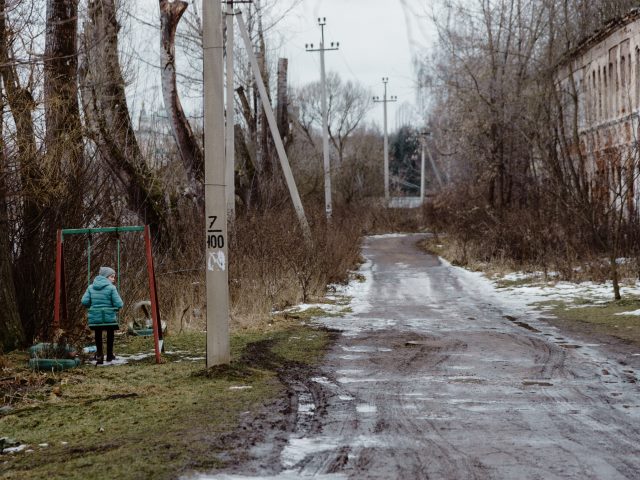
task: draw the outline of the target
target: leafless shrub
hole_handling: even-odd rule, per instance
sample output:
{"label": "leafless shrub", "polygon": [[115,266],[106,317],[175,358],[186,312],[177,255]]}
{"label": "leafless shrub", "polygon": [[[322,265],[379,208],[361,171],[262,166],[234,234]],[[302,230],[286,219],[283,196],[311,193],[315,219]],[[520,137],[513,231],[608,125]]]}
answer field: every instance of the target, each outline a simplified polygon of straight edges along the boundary
{"label": "leafless shrub", "polygon": [[350,268],[357,264],[359,253],[359,240],[364,226],[354,221],[341,211],[335,213],[331,223],[327,224],[321,212],[313,212],[311,216],[312,236],[312,245],[308,245],[303,239],[292,211],[286,210],[251,215],[237,220],[232,233],[230,251],[231,259],[230,276],[233,317],[241,318],[266,316],[272,309],[279,309],[322,296],[328,283],[344,281]]}

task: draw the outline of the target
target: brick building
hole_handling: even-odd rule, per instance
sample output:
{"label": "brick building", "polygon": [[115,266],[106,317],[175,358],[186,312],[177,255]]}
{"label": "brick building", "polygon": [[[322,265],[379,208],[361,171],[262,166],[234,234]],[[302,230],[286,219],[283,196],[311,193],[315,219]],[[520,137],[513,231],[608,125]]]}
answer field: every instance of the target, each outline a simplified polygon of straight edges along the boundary
{"label": "brick building", "polygon": [[558,68],[556,76],[560,90],[562,111],[564,118],[564,135],[568,142],[570,156],[574,158],[577,170],[587,178],[591,194],[605,204],[624,204],[629,215],[636,215],[640,202],[640,165],[638,152],[640,99],[640,7],[611,22],[568,54],[564,63]]}

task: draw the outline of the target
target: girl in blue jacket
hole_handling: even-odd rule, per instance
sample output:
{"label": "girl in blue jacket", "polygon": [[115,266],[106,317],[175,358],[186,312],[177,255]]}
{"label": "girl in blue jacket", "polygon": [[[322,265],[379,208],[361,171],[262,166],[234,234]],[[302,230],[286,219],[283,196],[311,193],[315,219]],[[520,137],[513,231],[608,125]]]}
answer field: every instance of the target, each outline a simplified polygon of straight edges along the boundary
{"label": "girl in blue jacket", "polygon": [[102,337],[103,330],[107,331],[107,362],[111,362],[116,358],[113,353],[114,337],[115,330],[119,328],[117,315],[117,311],[123,307],[123,302],[115,286],[115,271],[109,267],[101,267],[93,282],[87,289],[82,298],[81,303],[88,308],[88,323],[90,328],[95,331],[95,336],[97,352],[96,357],[96,365],[104,364]]}

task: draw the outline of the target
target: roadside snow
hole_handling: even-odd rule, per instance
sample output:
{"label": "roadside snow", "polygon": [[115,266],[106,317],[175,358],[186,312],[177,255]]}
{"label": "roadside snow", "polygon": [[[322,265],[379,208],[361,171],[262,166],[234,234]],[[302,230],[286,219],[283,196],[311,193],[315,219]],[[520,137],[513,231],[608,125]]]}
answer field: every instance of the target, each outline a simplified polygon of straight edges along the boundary
{"label": "roadside snow", "polygon": [[[182,477],[183,480],[300,480],[301,476],[297,470],[288,470],[273,476],[262,476],[257,477],[253,476],[235,475],[228,474],[210,475],[204,475],[188,477]],[[345,480],[348,478],[344,475],[338,474],[318,474],[313,476],[314,479],[319,480]]]}
{"label": "roadside snow", "polygon": [[349,306],[353,314],[357,314],[365,312],[369,310],[371,306],[368,300],[368,293],[371,289],[373,276],[372,269],[372,262],[369,260],[362,264],[358,272],[361,277],[351,281],[346,285],[333,285],[336,293],[327,298],[337,300],[346,298],[350,298]]}
{"label": "roadside snow", "polygon": [[366,238],[379,239],[401,238],[406,236],[409,234],[403,233],[388,233],[390,234],[385,234],[371,235]]}
{"label": "roadside snow", "polygon": [[[301,313],[309,310],[316,309],[321,310],[329,314],[338,314],[341,310],[345,308],[345,305],[342,305],[330,303],[319,303],[307,304],[303,303],[285,309],[280,311],[276,311],[272,313]],[[332,299],[335,297],[327,297]]]}
{"label": "roadside snow", "polygon": [[[458,267],[451,267],[458,269],[463,278],[467,280],[467,286],[476,290],[481,289],[492,295],[499,293],[502,299],[513,306],[535,306],[544,309],[538,305],[543,302],[556,301],[562,301],[571,304],[578,300],[580,304],[570,305],[572,308],[579,308],[595,304],[601,304],[613,300],[613,286],[611,280],[604,283],[587,282],[577,283],[562,281],[544,281],[542,272],[516,272],[500,277],[488,278],[484,273],[471,271]],[[640,281],[634,284],[621,287],[621,296],[640,296]],[[532,283],[505,287],[500,285],[500,281],[509,280],[513,281],[540,278],[540,282],[533,279]],[[451,266],[445,259],[439,258],[444,265]],[[633,313],[626,312],[622,315],[628,315]],[[636,314],[640,316],[640,311]]]}

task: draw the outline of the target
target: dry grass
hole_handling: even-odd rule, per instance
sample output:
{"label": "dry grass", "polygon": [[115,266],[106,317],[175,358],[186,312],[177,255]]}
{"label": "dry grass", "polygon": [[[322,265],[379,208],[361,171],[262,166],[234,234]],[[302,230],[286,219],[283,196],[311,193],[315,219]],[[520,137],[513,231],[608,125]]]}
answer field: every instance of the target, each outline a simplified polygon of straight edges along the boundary
{"label": "dry grass", "polygon": [[270,312],[274,309],[282,309],[313,298],[322,297],[328,284],[345,281],[349,270],[355,266],[359,259],[360,241],[364,226],[359,221],[353,221],[346,213],[336,212],[331,223],[327,224],[322,214],[311,215],[312,245],[306,244],[296,222],[292,222],[292,212],[285,211],[263,215],[255,215],[237,222],[232,234],[230,276],[232,307],[234,317],[240,325],[268,321]]}
{"label": "dry grass", "polygon": [[[419,231],[422,224],[423,212],[419,209],[387,209],[377,205],[353,205],[335,208],[331,223],[327,224],[323,211],[309,209],[307,213],[312,233],[311,245],[304,241],[294,213],[289,207],[260,213],[240,214],[229,230],[229,276],[231,303],[232,328],[237,329],[268,326],[272,322],[271,313],[302,302],[323,299],[328,284],[345,282],[349,271],[354,269],[360,261],[360,245],[363,234]],[[191,219],[193,226],[175,234],[185,241],[164,253],[156,253],[155,259],[161,316],[168,324],[170,332],[200,331],[205,328],[206,293],[203,251],[198,232],[203,230]],[[132,234],[121,236],[121,294],[126,304],[121,314],[121,326],[126,326],[134,314],[132,307],[137,301],[150,299],[144,245],[140,235]],[[69,276],[75,280],[68,296],[72,311],[72,327],[67,326],[67,336],[80,344],[89,338],[83,311],[77,304],[86,286],[86,264],[79,260]],[[116,265],[115,237],[103,236],[94,251],[91,265]]]}
{"label": "dry grass", "polygon": [[[239,216],[229,231],[229,276],[231,303],[232,328],[239,329],[268,326],[273,320],[270,313],[294,304],[324,297],[327,284],[345,282],[349,273],[359,262],[360,241],[372,215],[367,211],[353,211],[337,210],[334,214],[331,224],[327,225],[323,212],[308,212],[312,233],[312,245],[305,243],[293,211],[285,208],[280,210]],[[156,256],[156,273],[162,319],[168,323],[170,332],[196,331],[205,329],[206,296],[204,262],[201,244],[194,240],[198,235],[193,236],[181,250]],[[127,324],[133,314],[131,307],[136,301],[149,299],[146,263],[136,239],[132,239],[122,249],[122,283],[121,294],[126,303],[121,315],[121,325]],[[110,265],[110,258],[100,258],[99,262]],[[81,317],[77,324],[83,329],[85,320]],[[80,289],[69,298],[81,295]]]}
{"label": "dry grass", "polygon": [[[436,244],[442,245],[440,254],[455,264],[469,268],[498,274],[514,271],[539,271],[559,279],[573,281],[604,281],[612,278],[612,270],[610,261],[612,232],[593,232],[587,224],[561,210],[551,208],[544,198],[538,200],[537,208],[513,207],[500,210],[489,206],[474,188],[445,191],[424,208],[425,219],[436,238],[428,248]],[[615,251],[615,257],[626,257],[625,261],[618,265],[618,278],[623,279],[635,279],[640,277],[640,256],[637,240],[637,227],[622,231],[620,243]]]}

